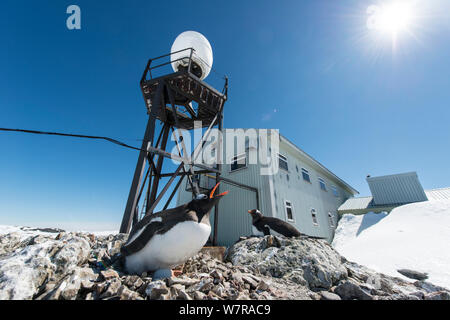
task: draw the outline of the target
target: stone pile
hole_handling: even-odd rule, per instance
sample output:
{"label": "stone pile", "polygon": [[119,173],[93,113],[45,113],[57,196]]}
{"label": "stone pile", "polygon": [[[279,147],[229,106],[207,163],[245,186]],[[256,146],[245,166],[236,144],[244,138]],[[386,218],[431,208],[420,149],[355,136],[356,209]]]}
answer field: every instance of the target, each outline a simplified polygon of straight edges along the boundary
{"label": "stone pile", "polygon": [[389,299],[425,299],[446,300],[450,299],[449,291],[424,281],[408,282],[381,274],[345,260],[325,240],[268,236],[261,238],[244,238],[228,249],[225,261],[217,260],[206,253],[200,253],[180,267],[181,275],[166,279],[153,281],[152,274],[130,275],[125,273],[117,257],[128,236],[121,234],[101,236],[85,233],[69,233],[58,230],[58,232],[41,232],[34,234],[16,232],[0,236],[0,299],[103,300],[117,299],[132,300],[158,299],[163,300],[177,299],[186,300],[232,300],[313,299],[332,300],[351,299],[366,300]]}

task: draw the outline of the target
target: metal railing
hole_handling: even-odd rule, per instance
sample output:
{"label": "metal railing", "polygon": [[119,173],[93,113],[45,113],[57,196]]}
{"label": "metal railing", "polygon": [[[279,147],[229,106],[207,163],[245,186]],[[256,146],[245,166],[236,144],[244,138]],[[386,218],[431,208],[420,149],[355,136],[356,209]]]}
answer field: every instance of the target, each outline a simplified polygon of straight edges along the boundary
{"label": "metal railing", "polygon": [[[188,58],[187,64],[187,68],[176,72],[183,73],[189,73],[193,76],[192,69],[193,62],[193,57],[195,50],[194,48],[187,48],[173,52],[150,59],[149,59],[141,79],[141,85],[143,85],[145,81],[149,81],[156,78],[153,77],[152,70],[153,70],[181,61],[185,62]],[[163,59],[179,53],[185,51],[190,51],[189,57],[184,56],[177,59],[166,62],[160,63],[156,65],[152,65],[155,61]],[[228,92],[228,76],[223,76],[224,82],[225,80],[224,86],[222,90],[222,94],[227,96]],[[212,72],[219,73],[213,69],[204,60],[199,57],[196,57],[199,59],[205,64],[210,67]]]}

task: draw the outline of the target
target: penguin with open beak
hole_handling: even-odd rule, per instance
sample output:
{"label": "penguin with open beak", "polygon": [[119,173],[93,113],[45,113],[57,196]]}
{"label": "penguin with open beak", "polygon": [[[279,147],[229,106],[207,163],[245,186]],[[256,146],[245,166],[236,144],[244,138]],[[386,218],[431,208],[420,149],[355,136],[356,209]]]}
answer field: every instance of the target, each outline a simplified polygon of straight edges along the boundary
{"label": "penguin with open beak", "polygon": [[156,213],[147,216],[137,223],[131,230],[128,240],[121,249],[121,253],[126,271],[131,274],[140,274],[147,271],[166,270],[174,267],[183,263],[188,259],[198,253],[202,247],[206,244],[211,232],[210,217],[210,211],[228,191],[222,193],[218,195],[214,194],[220,182],[210,190],[208,194],[200,194],[190,202],[181,206]]}
{"label": "penguin with open beak", "polygon": [[248,210],[248,212],[252,218],[252,224],[254,228],[253,233],[256,235],[282,235],[288,237],[298,237],[302,235],[293,225],[280,219],[273,217],[265,217],[258,209]]}

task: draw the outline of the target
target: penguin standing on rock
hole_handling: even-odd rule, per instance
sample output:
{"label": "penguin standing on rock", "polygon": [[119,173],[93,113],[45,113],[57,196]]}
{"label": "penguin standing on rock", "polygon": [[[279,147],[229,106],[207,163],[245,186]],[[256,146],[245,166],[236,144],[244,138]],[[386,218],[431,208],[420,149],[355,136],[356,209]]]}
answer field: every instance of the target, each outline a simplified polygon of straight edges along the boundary
{"label": "penguin standing on rock", "polygon": [[121,249],[121,253],[125,268],[128,273],[135,274],[139,274],[149,271],[167,271],[171,268],[181,264],[191,257],[198,253],[202,247],[206,244],[211,232],[210,218],[210,211],[228,191],[215,196],[214,195],[219,183],[209,192],[209,196],[201,194],[190,202],[181,206],[171,209],[163,211],[147,216],[134,226],[130,232],[129,239]]}
{"label": "penguin standing on rock", "polygon": [[252,217],[252,223],[254,227],[254,231],[255,235],[262,235],[279,234],[288,237],[298,237],[302,235],[294,226],[280,219],[273,217],[265,217],[257,208],[252,210],[248,210],[248,212]]}

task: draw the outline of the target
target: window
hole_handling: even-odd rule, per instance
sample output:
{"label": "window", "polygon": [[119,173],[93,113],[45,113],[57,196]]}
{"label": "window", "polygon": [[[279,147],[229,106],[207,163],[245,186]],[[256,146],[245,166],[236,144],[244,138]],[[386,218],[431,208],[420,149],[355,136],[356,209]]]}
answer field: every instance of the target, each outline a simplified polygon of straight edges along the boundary
{"label": "window", "polygon": [[[205,190],[209,190],[215,186],[216,184],[216,178],[213,176],[208,174],[204,174],[200,175],[201,174],[197,174],[192,176],[192,182],[197,182],[200,192],[204,192]],[[191,192],[193,191],[189,182],[189,179],[186,179],[186,191],[190,191]]]}
{"label": "window", "polygon": [[207,179],[207,189],[209,190],[213,188],[216,184],[216,179],[215,177],[208,174],[206,175]]}
{"label": "window", "polygon": [[302,175],[304,180],[308,182],[311,182],[310,177],[308,170],[307,170],[303,168],[302,169]]}
{"label": "window", "polygon": [[[192,190],[191,186],[189,182],[189,178],[187,178],[186,181],[186,191],[192,191]],[[198,182],[200,180],[200,176],[199,174],[191,176],[193,181],[194,181],[194,180]]]}
{"label": "window", "polygon": [[325,182],[322,178],[318,178],[320,187],[323,191],[327,191]]}
{"label": "window", "polygon": [[311,213],[313,224],[313,225],[318,226],[319,224],[318,225],[317,213],[315,209],[313,209],[315,208],[311,209]]}
{"label": "window", "polygon": [[213,168],[218,169],[218,163],[216,155],[216,149],[218,148],[214,147],[211,151],[211,156],[213,160],[214,158],[214,162],[211,164],[213,164]]}
{"label": "window", "polygon": [[247,165],[246,154],[242,154],[237,156],[236,156],[231,159],[231,170],[229,171],[233,171],[246,167]]}
{"label": "window", "polygon": [[331,187],[333,194],[335,197],[339,197],[339,195],[337,189],[333,184]]}
{"label": "window", "polygon": [[293,214],[292,205],[290,201],[285,201],[286,216],[288,221],[294,221]]}
{"label": "window", "polygon": [[257,150],[258,148],[258,144],[259,142],[257,138],[256,137],[252,137],[246,136],[245,139],[245,150],[253,149]]}
{"label": "window", "polygon": [[333,227],[335,226],[334,221],[333,214],[330,212],[328,212],[329,222],[330,222],[330,226]]}
{"label": "window", "polygon": [[284,156],[280,154],[278,154],[279,162],[279,168],[284,170],[288,171],[288,165],[287,158]]}

